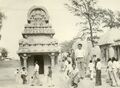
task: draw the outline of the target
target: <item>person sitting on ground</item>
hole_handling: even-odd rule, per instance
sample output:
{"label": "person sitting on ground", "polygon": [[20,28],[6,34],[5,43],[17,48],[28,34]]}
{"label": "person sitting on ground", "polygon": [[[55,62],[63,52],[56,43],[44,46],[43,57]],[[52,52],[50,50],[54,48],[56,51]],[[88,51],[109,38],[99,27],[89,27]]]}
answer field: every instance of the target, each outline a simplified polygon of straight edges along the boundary
{"label": "person sitting on ground", "polygon": [[78,86],[79,81],[80,83],[79,71],[77,67],[76,68],[76,64],[73,64],[73,70],[71,72],[71,86],[74,86],[72,87],[77,88]]}

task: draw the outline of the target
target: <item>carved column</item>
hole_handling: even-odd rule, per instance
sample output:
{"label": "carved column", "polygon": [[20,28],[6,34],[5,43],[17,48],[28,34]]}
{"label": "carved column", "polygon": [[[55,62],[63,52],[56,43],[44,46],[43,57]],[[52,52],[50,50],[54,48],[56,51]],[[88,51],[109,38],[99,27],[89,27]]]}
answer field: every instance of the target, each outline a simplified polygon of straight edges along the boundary
{"label": "carved column", "polygon": [[28,56],[25,54],[22,55],[23,61],[23,65],[26,69],[27,67],[27,62]]}
{"label": "carved column", "polygon": [[51,61],[51,65],[53,68],[55,64],[54,59],[55,61],[55,53],[51,53],[50,55]]}

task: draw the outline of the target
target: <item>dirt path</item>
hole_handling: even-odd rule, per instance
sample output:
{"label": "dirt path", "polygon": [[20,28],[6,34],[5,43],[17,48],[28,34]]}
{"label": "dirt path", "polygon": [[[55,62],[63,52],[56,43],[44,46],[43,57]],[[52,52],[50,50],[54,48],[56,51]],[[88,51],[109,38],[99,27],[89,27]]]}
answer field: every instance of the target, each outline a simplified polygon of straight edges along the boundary
{"label": "dirt path", "polygon": [[[48,87],[46,82],[45,84],[44,82],[43,86],[29,86],[28,84],[26,85],[19,85],[15,83],[15,80],[13,72],[15,71],[16,67],[17,66],[11,67],[12,66],[9,66],[5,67],[0,67],[0,88],[50,88],[52,87]],[[60,72],[60,70],[59,66],[56,66],[53,70],[53,82],[55,86],[51,88],[69,88],[67,78],[65,78],[64,73]],[[95,80],[91,81],[89,78],[85,78],[85,79],[80,81],[78,88],[112,88],[114,87],[110,87],[107,83],[106,85],[105,78],[102,78],[102,83],[103,85],[99,87],[96,87],[95,84]],[[8,65],[7,62],[6,64]]]}

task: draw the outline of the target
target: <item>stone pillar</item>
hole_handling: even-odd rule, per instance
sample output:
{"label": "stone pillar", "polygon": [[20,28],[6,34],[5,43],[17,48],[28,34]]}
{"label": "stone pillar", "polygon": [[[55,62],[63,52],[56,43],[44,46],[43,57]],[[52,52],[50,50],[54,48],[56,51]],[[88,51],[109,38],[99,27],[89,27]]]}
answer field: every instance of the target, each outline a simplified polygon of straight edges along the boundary
{"label": "stone pillar", "polygon": [[27,67],[27,57],[24,57],[23,60],[24,60],[24,64],[23,64],[26,69]]}
{"label": "stone pillar", "polygon": [[53,68],[55,64],[54,59],[55,61],[55,53],[51,53],[50,56],[51,60],[51,64],[52,68]]}
{"label": "stone pillar", "polygon": [[25,54],[22,55],[23,61],[23,65],[26,69],[27,67],[27,62],[28,56]]}

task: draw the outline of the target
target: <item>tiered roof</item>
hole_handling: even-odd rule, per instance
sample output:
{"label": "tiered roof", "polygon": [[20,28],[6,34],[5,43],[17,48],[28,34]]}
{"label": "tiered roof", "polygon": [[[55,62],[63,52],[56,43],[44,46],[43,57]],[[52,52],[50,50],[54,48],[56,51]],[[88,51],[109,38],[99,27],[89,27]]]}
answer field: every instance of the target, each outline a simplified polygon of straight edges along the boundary
{"label": "tiered roof", "polygon": [[28,13],[28,17],[27,24],[26,23],[25,28],[23,32],[22,31],[23,39],[22,38],[19,42],[19,48],[18,53],[43,53],[48,52],[46,53],[51,52],[57,52],[59,51],[58,47],[58,44],[57,39],[56,41],[53,37],[55,33],[53,29],[52,30],[52,26],[49,23],[49,17],[47,12],[45,8],[41,7],[34,7],[36,6],[32,7]]}

